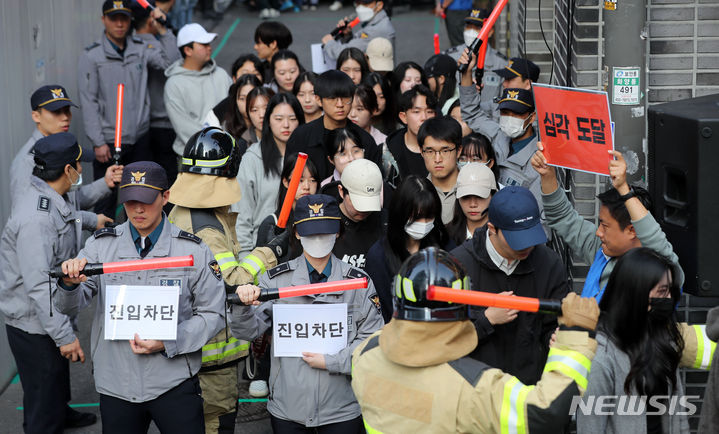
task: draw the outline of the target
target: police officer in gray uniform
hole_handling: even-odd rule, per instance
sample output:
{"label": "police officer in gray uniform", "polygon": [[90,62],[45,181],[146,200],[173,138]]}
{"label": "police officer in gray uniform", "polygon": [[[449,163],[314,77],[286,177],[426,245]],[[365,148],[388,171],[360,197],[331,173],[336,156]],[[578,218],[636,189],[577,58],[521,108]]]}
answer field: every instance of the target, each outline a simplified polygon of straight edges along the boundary
{"label": "police officer in gray uniform", "polygon": [[[10,181],[11,203],[14,208],[27,191],[35,164],[31,151],[38,140],[48,135],[68,131],[72,117],[71,106],[75,106],[70,99],[66,90],[60,85],[45,85],[36,90],[31,97],[32,118],[37,126],[30,137],[16,155],[10,167]],[[107,168],[104,178],[82,186],[78,189],[67,193],[70,201],[80,210],[90,209],[99,200],[110,195],[111,189],[115,183],[120,181],[122,166],[113,165]],[[79,211],[83,229],[93,231],[104,227],[106,222],[113,222],[110,218],[102,214],[98,215],[89,211]],[[92,161],[92,153],[87,153],[85,157]]]}
{"label": "police officer in gray uniform", "polygon": [[[175,36],[164,27],[158,29],[157,47],[149,48],[145,41],[135,36],[130,36],[131,9],[129,0],[106,0],[103,4],[103,22],[105,30],[103,36],[84,50],[78,61],[78,87],[85,132],[94,147],[96,160],[93,164],[95,178],[99,178],[111,163],[114,146],[117,93],[117,84],[125,84],[123,113],[121,162],[125,164],[135,161],[152,159],[147,135],[150,123],[150,96],[148,90],[148,67],[163,70],[172,63],[167,53],[177,50]],[[95,207],[95,211],[112,217],[116,200],[115,192]],[[150,15],[156,18],[165,17],[157,7]]]}
{"label": "police officer in gray uniform", "polygon": [[[129,220],[122,225],[97,231],[76,258],[63,262],[62,269],[67,276],[60,280],[54,303],[59,311],[72,315],[90,304],[94,296],[98,297],[91,333],[95,386],[100,395],[100,407],[104,433],[145,433],[153,420],[162,433],[204,433],[203,407],[197,374],[201,366],[201,347],[223,328],[225,291],[219,266],[208,247],[196,236],[181,230],[168,221],[162,210],[169,197],[167,178],[163,169],[154,162],[140,161],[124,167],[119,196],[124,205]],[[175,340],[144,339],[136,333],[130,341],[104,339],[107,285],[180,286],[177,316],[177,335]],[[81,273],[87,262],[98,263],[178,256],[193,255],[195,266],[102,275],[89,277]]]}
{"label": "police officer in gray uniform", "polygon": [[[233,306],[231,317],[231,332],[239,339],[251,340],[261,335],[273,325],[273,304],[308,304],[347,303],[347,346],[335,354],[304,353],[302,358],[272,357],[270,377],[270,395],[267,407],[274,433],[311,432],[315,427],[319,432],[336,433],[364,433],[360,409],[350,385],[352,351],[364,340],[383,325],[378,298],[373,284],[364,272],[341,261],[331,253],[340,229],[340,209],[334,198],[326,195],[310,195],[298,199],[294,210],[296,235],[303,247],[303,254],[268,271],[259,278],[259,286],[245,285],[238,287],[236,292],[241,302],[249,306]],[[289,298],[259,303],[260,288],[273,288],[331,281],[366,277],[369,281],[367,289],[362,289]]]}
{"label": "police officer in gray uniform", "polygon": [[[384,10],[384,2],[373,0],[356,0],[356,12],[357,16],[360,20],[360,24],[355,28],[351,38],[348,42],[344,43],[334,39],[333,35],[327,34],[322,37],[323,50],[330,63],[334,64],[342,50],[349,47],[359,48],[361,51],[365,52],[370,41],[377,37],[382,37],[388,39],[394,48],[395,42],[395,30],[388,15]],[[347,32],[353,32],[350,28]]]}
{"label": "police officer in gray uniform", "polygon": [[47,272],[60,264],[62,260],[75,255],[81,246],[82,222],[68,191],[79,185],[81,170],[80,160],[92,159],[92,154],[82,150],[71,133],[62,132],[38,139],[34,147],[35,166],[28,182],[14,207],[0,239],[0,309],[4,315],[9,344],[15,359],[23,390],[24,421],[23,426],[26,433],[62,433],[65,426],[82,426],[94,423],[97,417],[88,413],[78,413],[66,405],[70,398],[69,360],[84,362],[84,353],[76,336],[69,317],[51,310]]}
{"label": "police officer in gray uniform", "polygon": [[[474,86],[470,86],[465,90],[469,95],[480,98],[480,108],[485,112],[489,114],[491,119],[498,120],[497,104],[494,100],[501,95],[503,78],[498,75],[495,70],[502,68],[507,64],[507,57],[495,49],[488,43],[485,60],[484,69],[484,75],[482,81],[483,87],[480,95],[477,95],[477,91]],[[460,58],[465,49],[473,43],[482,27],[485,19],[489,18],[490,12],[485,9],[476,9],[471,11],[470,15],[465,18],[465,26],[463,35],[465,43],[449,49],[446,53],[456,61]],[[490,32],[488,39],[494,34],[494,28]],[[475,100],[471,103],[477,105]],[[466,121],[463,113],[463,120]]]}

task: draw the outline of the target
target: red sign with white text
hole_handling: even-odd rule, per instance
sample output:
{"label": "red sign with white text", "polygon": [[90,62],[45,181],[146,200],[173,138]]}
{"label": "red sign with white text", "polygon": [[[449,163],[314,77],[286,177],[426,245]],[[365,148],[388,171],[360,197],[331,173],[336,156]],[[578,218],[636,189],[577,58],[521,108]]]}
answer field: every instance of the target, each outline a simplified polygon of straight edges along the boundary
{"label": "red sign with white text", "polygon": [[609,175],[608,163],[613,157],[607,151],[614,149],[611,119],[607,93],[598,91],[537,84],[533,84],[533,90],[541,141],[544,147],[544,154],[549,165],[598,174]]}

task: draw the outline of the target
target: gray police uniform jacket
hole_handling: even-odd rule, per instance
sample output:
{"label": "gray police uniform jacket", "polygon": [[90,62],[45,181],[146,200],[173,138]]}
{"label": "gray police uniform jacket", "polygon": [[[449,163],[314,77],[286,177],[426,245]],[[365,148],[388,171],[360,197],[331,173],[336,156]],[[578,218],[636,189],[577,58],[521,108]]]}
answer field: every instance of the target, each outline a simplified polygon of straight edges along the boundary
{"label": "gray police uniform jacket", "polygon": [[326,56],[330,59],[333,65],[343,49],[351,47],[355,47],[365,52],[370,41],[377,37],[387,38],[391,43],[394,48],[395,44],[395,30],[386,12],[382,10],[366,23],[361,24],[353,29],[353,38],[347,43],[342,43],[333,39],[324,44],[323,49]]}
{"label": "gray police uniform jacket", "polygon": [[[96,388],[99,393],[134,402],[144,402],[156,398],[197,373],[201,365],[201,347],[224,327],[224,314],[225,292],[219,267],[208,247],[195,235],[182,231],[165,219],[163,228],[156,244],[145,258],[157,258],[190,255],[194,256],[194,266],[92,276],[84,283],[71,290],[58,289],[54,300],[57,310],[69,315],[76,315],[80,309],[90,305],[93,297],[97,296],[97,307],[94,314],[91,337],[91,347]],[[104,340],[106,289],[108,285],[125,285],[174,286],[178,279],[181,287],[178,313],[177,340],[164,340],[165,351],[146,355],[134,355],[127,340]],[[128,222],[113,228],[105,228],[96,232],[77,256],[91,263],[136,260],[141,259],[132,238]]]}
{"label": "gray police uniform jacket", "polygon": [[[15,157],[10,167],[10,181],[11,203],[14,208],[27,193],[27,189],[31,182],[32,172],[35,165],[31,151],[38,140],[43,137],[42,133],[36,128],[30,138],[23,146]],[[97,215],[91,211],[81,211],[90,208],[101,199],[108,196],[111,192],[103,177],[89,184],[82,185],[78,191],[67,192],[70,201],[74,204],[82,223],[82,229],[93,231],[97,228]]]}
{"label": "gray police uniform jacket", "polygon": [[[68,317],[55,311],[50,317],[50,301],[47,272],[51,269],[59,266],[63,261],[76,255],[81,244],[82,227],[73,204],[61,196],[46,183],[39,178],[32,176],[4,229],[0,241],[0,310],[4,315],[6,324],[20,329],[32,334],[47,335],[59,346],[72,343],[76,338]],[[52,282],[52,290],[56,291],[55,282]]]}
{"label": "gray police uniform jacket", "polygon": [[[148,83],[147,85],[150,98],[150,128],[159,128],[172,129],[172,125],[168,116],[164,101],[164,89],[166,78],[164,70],[151,68],[148,72]],[[134,36],[144,41],[148,50],[160,50],[160,43],[158,39],[155,35],[147,33],[135,34]],[[172,49],[164,53],[170,63],[182,58],[179,49]]]}
{"label": "gray police uniform jacket", "polygon": [[[367,277],[369,282],[367,289],[352,290],[268,301],[256,307],[246,306],[232,306],[230,327],[234,336],[239,339],[252,340],[261,335],[272,326],[272,307],[274,303],[301,304],[347,303],[348,315],[348,346],[336,354],[325,356],[327,370],[314,369],[300,358],[272,357],[269,386],[270,394],[267,409],[273,416],[312,427],[350,420],[359,416],[361,411],[351,387],[351,353],[359,344],[384,325],[374,285],[365,273],[331,255],[332,267],[329,282],[352,278]],[[304,255],[269,270],[259,278],[259,286],[263,288],[302,285],[311,283]]]}
{"label": "gray police uniform jacket", "polygon": [[124,55],[118,54],[104,34],[99,40],[86,48],[80,56],[78,66],[78,79],[79,97],[86,134],[95,147],[114,142],[117,92],[117,86],[120,82],[125,84],[124,97],[122,139],[123,144],[133,144],[149,130],[150,118],[150,95],[148,91],[148,67],[163,70],[171,64],[169,53],[178,50],[176,46],[176,37],[169,31],[157,40],[162,49],[149,49],[143,40],[134,36],[127,37]]}
{"label": "gray police uniform jacket", "polygon": [[[484,73],[482,81],[484,85],[481,95],[472,86],[465,88],[469,91],[471,89],[473,93],[467,92],[463,100],[460,100],[462,105],[462,119],[472,128],[470,121],[474,120],[475,109],[479,103],[480,109],[489,115],[490,119],[497,121],[499,118],[498,103],[494,102],[495,97],[500,97],[502,92],[502,86],[503,78],[492,71],[504,68],[508,62],[507,57],[492,47],[488,46],[485,59]],[[445,53],[457,61],[467,46],[462,44],[450,49]],[[457,74],[457,83],[460,83],[461,78],[459,72]],[[467,112],[469,116],[465,117],[465,105],[468,105]]]}

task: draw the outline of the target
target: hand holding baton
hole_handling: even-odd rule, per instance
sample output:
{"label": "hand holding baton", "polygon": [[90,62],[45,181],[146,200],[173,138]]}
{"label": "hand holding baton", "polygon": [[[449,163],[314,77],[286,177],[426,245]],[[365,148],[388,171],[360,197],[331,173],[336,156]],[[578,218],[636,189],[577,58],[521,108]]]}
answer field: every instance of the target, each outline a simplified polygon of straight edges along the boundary
{"label": "hand holding baton", "polygon": [[[191,254],[187,256],[161,258],[155,258],[115,262],[97,263],[87,263],[80,273],[86,276],[124,272],[183,267],[190,267],[194,265],[194,258]],[[69,277],[59,268],[58,268],[48,273],[51,278],[56,278]]]}
{"label": "hand holding baton", "polygon": [[[502,11],[506,5],[508,0],[499,0],[499,1],[492,11],[489,17],[484,21],[481,29],[477,37],[469,47],[471,53],[477,54],[481,46],[486,44],[489,34]],[[467,65],[461,63],[458,67],[459,73],[463,73],[467,70]]]}
{"label": "hand holding baton", "polygon": [[283,203],[280,214],[277,221],[277,227],[285,229],[294,201],[296,193],[302,176],[308,155],[305,153],[299,152],[294,168],[291,174],[290,182]]}
{"label": "hand holding baton", "polygon": [[[155,6],[151,5],[147,0],[136,0],[138,4],[140,4],[144,9],[148,9],[148,8],[153,11],[156,9]],[[166,27],[167,25],[166,20],[163,18],[156,18],[156,22],[157,20],[161,25]]]}
{"label": "hand holding baton", "polygon": [[330,34],[333,38],[338,39],[341,35],[343,31],[347,29],[347,28],[352,29],[360,22],[359,17],[357,17],[348,23],[346,20],[344,26],[338,26],[330,32]]}
{"label": "hand holding baton", "polygon": [[[278,299],[309,295],[367,288],[368,282],[367,278],[357,278],[344,280],[311,284],[274,288],[261,288],[260,295],[256,300],[261,302]],[[238,286],[225,286],[234,293],[227,295],[227,302],[231,304],[241,305],[245,304],[240,299],[239,295],[234,292]]]}
{"label": "hand holding baton", "polygon": [[533,298],[529,297],[511,296],[485,292],[464,290],[459,290],[451,288],[429,285],[427,293],[427,298],[431,300],[465,304],[477,306],[494,307],[517,310],[527,312],[535,312],[553,314],[558,315],[562,315],[562,300],[557,300]]}

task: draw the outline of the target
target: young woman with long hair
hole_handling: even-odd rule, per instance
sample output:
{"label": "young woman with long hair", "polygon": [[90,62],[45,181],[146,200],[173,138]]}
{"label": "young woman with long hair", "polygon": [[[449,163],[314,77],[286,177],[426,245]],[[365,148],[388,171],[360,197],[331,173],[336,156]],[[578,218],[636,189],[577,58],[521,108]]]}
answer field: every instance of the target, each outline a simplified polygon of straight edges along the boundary
{"label": "young woman with long hair", "polygon": [[398,121],[395,116],[396,108],[396,102],[388,78],[381,74],[376,72],[371,72],[365,78],[363,83],[373,89],[376,95],[378,111],[372,118],[372,124],[384,134],[388,135],[397,129]]}
{"label": "young woman with long hair", "polygon": [[261,139],[264,121],[267,108],[270,100],[276,94],[272,89],[265,87],[256,87],[249,92],[246,97],[246,109],[245,109],[250,124],[248,128],[250,131],[250,137],[256,140],[249,142],[251,143],[255,143]]}
{"label": "young woman with long hair", "polygon": [[427,178],[411,175],[403,180],[394,193],[389,207],[386,236],[375,243],[368,252],[365,270],[375,284],[385,322],[389,322],[393,312],[391,288],[393,279],[403,261],[412,254],[425,247],[433,246],[448,250],[454,247],[442,222],[441,215],[441,203],[436,189]]}
{"label": "young woman with long hair", "polygon": [[238,237],[241,247],[240,257],[244,257],[254,247],[260,223],[273,211],[276,203],[284,155],[287,141],[294,130],[300,125],[304,123],[304,115],[299,102],[295,96],[289,93],[279,93],[270,99],[264,118],[261,140],[249,147],[242,160],[237,178],[242,190],[242,197],[236,205],[238,216],[236,227]]}
{"label": "young woman with long hair", "polygon": [[342,71],[350,77],[355,85],[359,85],[365,77],[369,74],[370,70],[365,54],[363,51],[355,47],[348,47],[341,51],[336,62],[336,69]]}
{"label": "young woman with long hair", "polygon": [[322,109],[315,95],[315,87],[317,76],[314,72],[306,71],[299,75],[295,81],[293,88],[293,94],[297,97],[301,104],[305,115],[305,121],[308,123],[322,116]]}
{"label": "young woman with long hair", "polygon": [[254,89],[262,86],[260,80],[254,75],[250,74],[246,74],[239,77],[236,81],[230,88],[228,94],[229,106],[225,113],[221,126],[236,139],[241,139],[250,144],[257,141],[252,124],[248,116],[247,109],[247,95]]}
{"label": "young woman with long hair", "polygon": [[267,86],[278,92],[285,92],[292,93],[295,81],[301,73],[305,71],[300,63],[296,54],[289,50],[279,50],[272,58],[270,65],[271,70],[273,74],[273,80]]}
{"label": "young woman with long hair", "polygon": [[[689,433],[686,409],[676,403],[684,394],[684,388],[678,371],[678,367],[708,367],[715,345],[708,340],[701,327],[677,322],[674,311],[682,292],[673,278],[679,273],[675,265],[655,251],[645,247],[631,249],[620,258],[611,274],[599,306],[601,312],[597,328],[597,352],[592,362],[583,399],[585,403],[594,402],[601,396],[620,397],[615,400],[620,411],[608,415],[595,413],[595,405],[590,406],[592,410],[588,414],[577,410],[577,433]],[[704,347],[708,351],[697,351]]]}
{"label": "young woman with long hair", "polygon": [[447,229],[454,244],[459,245],[472,238],[475,230],[486,225],[488,221],[488,210],[491,198],[497,190],[497,186],[494,174],[486,165],[479,163],[470,163],[460,170],[457,180],[457,197],[454,208],[454,213],[451,222],[447,224]]}

